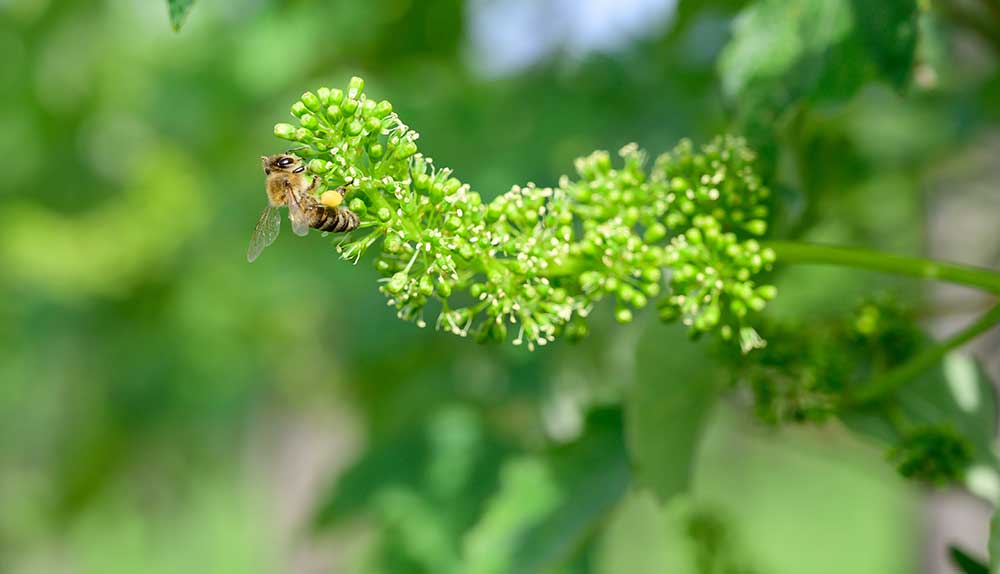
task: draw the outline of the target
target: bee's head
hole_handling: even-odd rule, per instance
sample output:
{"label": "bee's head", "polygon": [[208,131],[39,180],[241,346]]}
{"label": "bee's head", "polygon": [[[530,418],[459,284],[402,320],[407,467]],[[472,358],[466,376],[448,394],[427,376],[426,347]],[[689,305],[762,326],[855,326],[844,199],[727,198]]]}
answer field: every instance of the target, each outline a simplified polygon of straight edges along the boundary
{"label": "bee's head", "polygon": [[295,154],[279,154],[268,156],[261,156],[262,163],[265,174],[269,175],[273,172],[281,172],[300,173],[305,170],[305,166],[302,160]]}

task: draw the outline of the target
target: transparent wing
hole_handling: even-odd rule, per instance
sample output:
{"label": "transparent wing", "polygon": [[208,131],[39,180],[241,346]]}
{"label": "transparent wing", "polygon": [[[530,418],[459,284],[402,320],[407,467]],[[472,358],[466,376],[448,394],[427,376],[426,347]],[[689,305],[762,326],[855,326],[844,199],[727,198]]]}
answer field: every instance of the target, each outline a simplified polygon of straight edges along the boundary
{"label": "transparent wing", "polygon": [[247,253],[247,260],[252,263],[266,247],[273,243],[279,233],[280,225],[280,214],[277,208],[269,204],[265,208],[260,217],[252,233]]}
{"label": "transparent wing", "polygon": [[309,228],[308,220],[303,209],[299,195],[289,188],[288,193],[287,204],[293,232],[299,236],[303,236],[307,235]]}

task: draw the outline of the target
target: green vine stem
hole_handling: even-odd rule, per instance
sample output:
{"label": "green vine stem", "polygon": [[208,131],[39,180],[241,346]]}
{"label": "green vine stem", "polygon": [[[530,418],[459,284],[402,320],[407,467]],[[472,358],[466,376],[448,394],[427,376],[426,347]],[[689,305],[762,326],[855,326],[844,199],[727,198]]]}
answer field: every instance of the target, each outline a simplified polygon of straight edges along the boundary
{"label": "green vine stem", "polygon": [[842,247],[787,241],[767,241],[762,244],[774,250],[778,260],[785,264],[816,264],[837,265],[953,283],[981,289],[996,294],[1000,294],[1000,272],[984,268],[885,253],[866,249]]}
{"label": "green vine stem", "polygon": [[917,355],[893,370],[845,397],[843,407],[853,407],[877,403],[887,398],[900,388],[942,360],[947,353],[961,346],[975,338],[1000,322],[1000,304],[999,303],[973,323],[950,338]]}

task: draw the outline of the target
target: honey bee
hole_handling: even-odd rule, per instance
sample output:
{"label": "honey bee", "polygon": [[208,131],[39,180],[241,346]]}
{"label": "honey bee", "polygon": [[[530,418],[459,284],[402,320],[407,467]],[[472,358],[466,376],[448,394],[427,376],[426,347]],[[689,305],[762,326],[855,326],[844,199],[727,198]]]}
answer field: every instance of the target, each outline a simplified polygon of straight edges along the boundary
{"label": "honey bee", "polygon": [[261,157],[263,168],[266,175],[266,187],[268,202],[253,230],[247,254],[248,261],[253,262],[265,248],[277,238],[280,226],[279,207],[287,206],[293,232],[297,235],[305,236],[310,228],[328,232],[348,232],[358,228],[360,221],[355,213],[343,207],[339,207],[347,190],[342,187],[324,192],[318,200],[313,193],[320,185],[320,178],[316,176],[308,177],[305,173],[306,167],[302,159],[293,154],[287,153]]}

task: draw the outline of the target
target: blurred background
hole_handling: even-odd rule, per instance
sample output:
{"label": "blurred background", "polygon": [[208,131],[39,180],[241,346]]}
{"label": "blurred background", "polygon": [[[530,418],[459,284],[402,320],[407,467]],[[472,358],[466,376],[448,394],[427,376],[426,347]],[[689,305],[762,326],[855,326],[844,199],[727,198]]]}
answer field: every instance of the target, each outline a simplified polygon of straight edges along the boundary
{"label": "blurred background", "polygon": [[[510,573],[511,531],[558,500],[559,490],[533,453],[576,438],[589,411],[615,406],[638,369],[667,373],[677,361],[700,361],[679,333],[644,320],[623,328],[598,309],[590,338],[575,346],[561,342],[534,354],[510,346],[486,347],[399,321],[380,295],[370,260],[354,266],[337,258],[331,238],[283,236],[251,266],[244,257],[250,232],[265,201],[258,157],[285,149],[271,132],[303,91],[363,76],[372,97],[389,98],[404,121],[422,133],[421,149],[489,198],[525,181],[553,185],[579,155],[636,141],[655,155],[687,136],[699,142],[730,129],[745,130],[761,145],[787,207],[778,228],[788,236],[1000,266],[1000,84],[996,70],[1000,29],[991,27],[989,0],[921,5],[918,53],[904,90],[867,75],[843,94],[832,87],[782,103],[781,114],[750,119],[745,74],[783,74],[773,59],[803,52],[780,24],[760,32],[789,44],[764,56],[734,51],[733,36],[749,3],[732,0],[342,0],[200,0],[179,34],[170,29],[165,2],[141,0],[0,0],[0,367],[0,573]],[[695,466],[693,495],[661,511],[643,492],[630,492],[562,572],[949,573],[943,553],[950,542],[984,553],[988,507],[966,493],[925,491],[898,478],[881,451],[837,426],[771,428],[756,422],[739,395],[713,410]],[[802,322],[846,313],[865,295],[881,289],[916,305],[925,328],[947,334],[988,303],[974,293],[836,269],[801,268],[781,274],[773,316]],[[666,342],[661,364],[635,364],[633,349],[649,332]],[[979,342],[980,357],[997,372],[1000,345],[995,335]]]}

